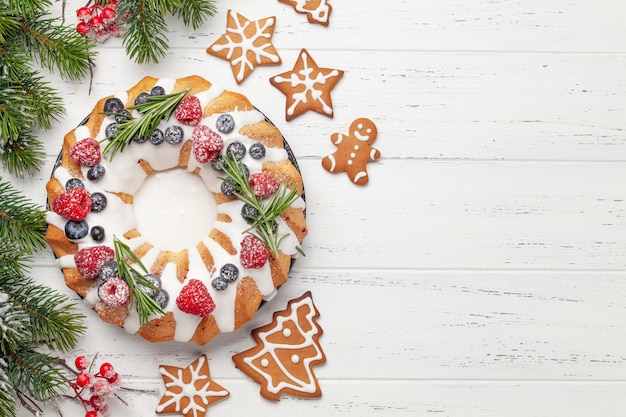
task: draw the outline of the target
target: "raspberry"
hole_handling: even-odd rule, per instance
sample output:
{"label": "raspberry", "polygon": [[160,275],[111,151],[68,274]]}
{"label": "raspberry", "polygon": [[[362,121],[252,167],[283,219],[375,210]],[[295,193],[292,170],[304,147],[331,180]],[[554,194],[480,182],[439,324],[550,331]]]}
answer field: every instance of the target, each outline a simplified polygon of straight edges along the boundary
{"label": "raspberry", "polygon": [[187,96],[182,99],[178,105],[175,110],[175,117],[180,123],[192,126],[197,126],[200,122],[202,118],[203,112],[200,101],[196,96]]}
{"label": "raspberry", "polygon": [[85,188],[76,187],[68,190],[61,194],[53,201],[52,210],[59,215],[75,221],[83,220],[88,215],[91,210],[92,204],[92,199],[90,194]]}
{"label": "raspberry", "polygon": [[256,237],[252,235],[247,235],[241,242],[240,260],[241,264],[244,268],[252,268],[257,269],[263,267],[269,258],[269,252],[263,243]]}
{"label": "raspberry", "polygon": [[220,153],[223,147],[223,141],[220,135],[205,125],[195,127],[192,134],[193,153],[196,160],[201,163],[206,163],[217,157]]}
{"label": "raspberry", "polygon": [[253,174],[249,178],[249,182],[252,189],[256,197],[266,198],[270,196],[276,192],[280,186],[280,182],[272,176],[262,172]]}
{"label": "raspberry", "polygon": [[72,160],[81,165],[89,167],[99,164],[101,160],[101,155],[99,142],[92,138],[85,138],[74,144],[70,149],[70,156]]}
{"label": "raspberry", "polygon": [[98,295],[102,302],[108,306],[114,308],[127,306],[130,301],[130,287],[122,278],[113,278],[100,285],[98,289]]}
{"label": "raspberry", "polygon": [[114,250],[106,246],[94,246],[92,247],[84,248],[75,253],[74,258],[77,268],[82,275],[87,279],[93,279],[98,277],[100,269],[106,262],[114,259],[115,255]]}
{"label": "raspberry", "polygon": [[211,296],[203,282],[197,279],[190,279],[182,289],[179,295],[176,299],[176,305],[183,312],[201,317],[205,317],[211,314],[215,308],[214,302]]}

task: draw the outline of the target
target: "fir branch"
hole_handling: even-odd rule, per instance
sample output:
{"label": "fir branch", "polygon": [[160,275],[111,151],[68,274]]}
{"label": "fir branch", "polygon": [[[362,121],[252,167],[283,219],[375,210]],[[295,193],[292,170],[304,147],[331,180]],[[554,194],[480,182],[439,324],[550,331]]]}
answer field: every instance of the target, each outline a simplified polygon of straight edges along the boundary
{"label": "fir branch", "polygon": [[46,226],[45,211],[37,205],[31,202],[8,182],[4,181],[0,176],[0,240],[6,240],[24,249],[29,253],[33,253],[45,247],[45,242],[44,231]]}
{"label": "fir branch", "polygon": [[89,73],[90,65],[90,60],[95,54],[89,49],[96,45],[88,38],[80,35],[72,28],[61,24],[60,18],[43,18],[44,14],[36,16],[33,20],[23,21],[21,25],[23,36],[23,41],[34,51],[39,53],[32,56],[38,59],[42,66],[53,71],[57,69],[62,77],[75,80],[84,77]]}
{"label": "fir branch", "polygon": [[31,395],[38,401],[47,401],[51,399],[58,398],[66,391],[67,381],[66,375],[62,368],[56,367],[56,358],[49,355],[38,352],[31,346],[16,351],[6,356],[8,377],[12,382],[14,390],[21,392],[26,392]]}
{"label": "fir branch", "polygon": [[41,170],[45,163],[45,153],[43,143],[29,132],[23,132],[17,139],[11,142],[5,143],[0,147],[0,160],[8,172],[23,178],[25,175],[32,176]]}
{"label": "fir branch", "polygon": [[26,1],[22,0],[9,0],[8,8],[13,12],[26,19],[33,19],[43,10],[45,10],[51,6],[52,2],[51,0],[30,0]]}
{"label": "fir branch", "polygon": [[138,118],[131,118],[119,124],[116,132],[102,140],[107,142],[102,152],[105,154],[110,152],[111,161],[117,152],[123,152],[126,146],[132,142],[134,138],[138,137],[143,138],[149,138],[154,132],[162,120],[168,120],[176,109],[176,107],[185,96],[189,90],[185,90],[177,93],[162,95],[149,96],[146,102],[135,106],[129,107],[128,110],[137,110],[142,116]]}
{"label": "fir branch", "polygon": [[282,241],[289,235],[285,234],[278,236],[276,219],[288,208],[296,201],[299,196],[296,187],[289,189],[282,183],[278,189],[265,204],[262,196],[257,197],[251,187],[246,173],[243,164],[231,155],[227,155],[219,165],[228,176],[221,179],[230,183],[236,190],[235,195],[243,202],[253,207],[259,214],[254,220],[248,231],[262,241],[270,251],[275,259],[278,255],[279,248]]}
{"label": "fir branch", "polygon": [[118,3],[118,14],[126,18],[123,25],[125,32],[123,36],[123,44],[129,57],[139,64],[150,63],[158,63],[159,59],[165,57],[168,49],[167,26],[162,13],[155,9],[153,2],[142,0],[120,0]]}
{"label": "fir branch", "polygon": [[[149,273],[149,272],[134,252],[125,244],[115,237],[114,242],[115,259],[117,264],[119,277],[126,281],[130,289],[131,297],[129,308],[132,308],[135,299],[140,323],[142,325],[146,323],[150,320],[150,315],[158,314],[163,315],[165,313],[156,301],[145,293],[141,286],[147,287],[151,289],[158,289],[143,277]],[[131,262],[137,265],[141,272],[131,266]]]}
{"label": "fir branch", "polygon": [[0,416],[12,416],[16,414],[16,405],[15,398],[9,393],[13,391],[12,383],[9,378],[8,373],[8,363],[4,359],[4,354],[3,357],[0,357]]}
{"label": "fir branch", "polygon": [[194,30],[198,29],[206,19],[215,15],[216,9],[212,2],[204,0],[185,0],[185,5],[182,7],[177,7],[171,6],[169,11],[174,15],[182,19],[184,24],[187,26],[191,25]]}
{"label": "fir branch", "polygon": [[0,352],[4,357],[24,345],[30,343],[29,320],[29,316],[21,308],[10,301],[8,295],[0,290]]}

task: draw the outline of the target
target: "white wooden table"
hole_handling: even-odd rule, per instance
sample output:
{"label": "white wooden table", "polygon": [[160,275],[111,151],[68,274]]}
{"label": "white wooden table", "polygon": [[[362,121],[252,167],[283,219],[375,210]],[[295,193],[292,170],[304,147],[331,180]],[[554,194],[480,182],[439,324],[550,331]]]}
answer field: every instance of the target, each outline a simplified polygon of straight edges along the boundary
{"label": "white wooden table", "polygon": [[[151,344],[102,322],[81,303],[90,328],[74,353],[107,359],[121,370],[124,386],[149,390],[145,393],[120,393],[130,404],[111,404],[115,415],[151,416],[158,400],[159,364],[185,366],[203,352],[209,356],[213,378],[232,392],[230,398],[210,408],[208,415],[303,416],[621,416],[626,410],[626,6],[623,0],[419,0],[335,0],[329,28],[310,24],[290,7],[275,0],[215,0],[219,13],[196,32],[172,21],[169,54],[160,64],[139,66],[127,60],[119,41],[111,40],[99,48],[91,96],[86,83],[49,78],[62,92],[69,113],[51,131],[40,133],[48,153],[48,166],[34,178],[13,181],[35,201],[45,202],[45,185],[64,134],[80,121],[98,98],[131,86],[142,76],[175,77],[196,73],[247,95],[282,131],[297,156],[305,181],[310,232],[303,245],[307,256],[298,260],[288,285],[242,329],[217,338],[204,347],[173,343]],[[259,397],[259,386],[234,367],[230,356],[253,345],[249,330],[268,322],[272,313],[307,290],[312,291],[325,333],[321,340],[329,362],[316,369],[324,395],[316,401],[285,398],[274,404]],[[258,67],[240,87],[236,85],[227,62],[205,54],[205,50],[224,30],[229,7],[253,20],[275,15],[278,21],[273,41],[283,60],[282,67]],[[332,93],[336,117],[330,119],[310,112],[288,123],[284,117],[285,97],[268,83],[269,77],[291,69],[300,48],[306,48],[319,65],[346,71]],[[334,150],[329,135],[342,132],[358,117],[368,117],[377,122],[382,160],[369,164],[370,184],[362,188],[350,184],[346,176],[326,173],[319,161]],[[65,286],[49,250],[37,258],[31,275],[80,301]],[[83,415],[74,403],[60,405],[66,416]],[[67,0],[68,23],[83,1]]]}

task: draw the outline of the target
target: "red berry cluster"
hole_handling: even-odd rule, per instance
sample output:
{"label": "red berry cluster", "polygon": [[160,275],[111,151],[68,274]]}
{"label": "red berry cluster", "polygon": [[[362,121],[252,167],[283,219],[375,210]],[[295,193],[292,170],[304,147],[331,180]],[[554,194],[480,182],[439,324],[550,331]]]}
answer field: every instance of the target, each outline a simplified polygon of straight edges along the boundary
{"label": "red berry cluster", "polygon": [[76,12],[79,22],[76,27],[77,32],[82,35],[91,37],[98,42],[104,42],[111,36],[120,37],[123,32],[116,19],[117,5],[117,0],[97,0],[93,5],[80,7]]}
{"label": "red berry cluster", "polygon": [[75,365],[78,370],[78,374],[75,381],[69,384],[76,394],[77,398],[82,404],[86,412],[85,417],[101,417],[107,414],[108,408],[106,398],[114,393],[120,385],[120,377],[111,364],[107,362],[101,363],[98,373],[91,373],[89,370],[89,364],[86,356],[78,356],[75,360]]}

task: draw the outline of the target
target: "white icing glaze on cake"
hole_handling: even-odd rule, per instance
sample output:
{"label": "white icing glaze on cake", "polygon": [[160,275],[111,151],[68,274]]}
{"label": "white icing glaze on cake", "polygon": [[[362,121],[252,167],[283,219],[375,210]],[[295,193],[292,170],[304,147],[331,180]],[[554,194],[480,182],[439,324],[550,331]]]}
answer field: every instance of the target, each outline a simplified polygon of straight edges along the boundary
{"label": "white icing glaze on cake", "polygon": [[[104,153],[101,163],[107,173],[97,182],[85,181],[85,187],[91,193],[100,192],[106,195],[108,201],[106,209],[99,213],[89,213],[85,219],[88,224],[104,226],[106,234],[104,241],[96,243],[90,235],[75,241],[79,249],[102,245],[113,247],[113,238],[117,238],[134,250],[146,242],[155,246],[140,258],[149,271],[161,250],[187,250],[189,261],[188,277],[202,280],[217,306],[213,314],[220,332],[234,331],[236,284],[223,291],[216,291],[210,281],[217,276],[216,268],[227,263],[235,264],[240,272],[239,277],[251,277],[265,300],[271,299],[276,294],[269,263],[258,269],[245,269],[239,261],[241,234],[250,227],[240,214],[243,204],[239,199],[216,205],[212,193],[219,193],[223,174],[212,169],[209,164],[201,164],[190,156],[186,170],[178,167],[179,155],[184,142],[191,138],[193,127],[179,124],[173,117],[168,121],[162,121],[159,126],[162,131],[174,124],[183,128],[185,140],[176,146],[165,142],[156,146],[148,142],[131,144],[112,158]],[[161,274],[162,288],[169,293],[169,302],[163,311],[172,313],[176,321],[174,341],[189,341],[202,318],[179,311],[175,301],[184,284],[177,279],[175,263],[167,263]],[[185,193],[185,203],[178,214],[172,212],[170,202],[162,201],[162,195],[142,188],[148,176],[139,163],[140,159],[147,161],[157,173],[151,173],[149,189],[158,188],[160,180],[164,179],[171,192],[173,181],[180,181],[179,187],[184,190],[202,184],[206,189]],[[264,116],[256,110],[246,111],[229,111],[237,128],[230,133],[220,133],[224,143],[222,155],[230,143],[241,142],[248,148],[254,141],[239,132],[242,127],[264,121]],[[179,230],[172,228],[168,231],[158,225],[175,215],[195,221],[202,219],[200,238],[187,238],[178,239]],[[260,172],[264,162],[283,162],[289,158],[285,149],[266,147],[266,157],[256,160],[247,153],[242,161],[252,173]],[[144,214],[147,206],[164,204],[167,209],[150,222],[138,220],[136,207],[121,200],[117,193],[126,193],[139,199],[139,211]],[[281,217],[277,219],[279,235],[287,234],[280,247],[281,252],[292,257],[297,257],[299,240]],[[229,237],[237,252],[233,256],[207,234],[213,227]],[[203,108],[225,91],[222,87],[212,85],[210,89],[196,94]],[[200,240],[209,249],[215,262],[214,270],[207,270],[196,247]],[[140,326],[136,308],[131,307],[123,327],[129,332],[136,333]],[[47,213],[47,222],[63,230],[67,219],[51,211]],[[73,176],[61,165],[52,174],[62,185]],[[72,253],[57,259],[59,268],[76,268]],[[114,120],[107,115],[95,137],[105,147],[105,127]],[[83,299],[93,307],[99,300],[97,286],[93,286]],[[74,130],[76,141],[91,137],[89,128],[82,126]],[[176,80],[160,78],[156,84],[162,86],[167,94],[173,89]],[[202,118],[200,125],[214,126],[220,113]],[[122,236],[133,229],[138,229],[143,235],[128,239]],[[217,220],[216,213],[228,214],[232,222]],[[304,200],[299,197],[291,207],[304,208]],[[115,95],[125,103],[128,95],[124,92]],[[83,166],[82,173],[85,178],[88,168]],[[212,201],[200,203],[208,196]],[[159,234],[159,239],[150,238]]]}

